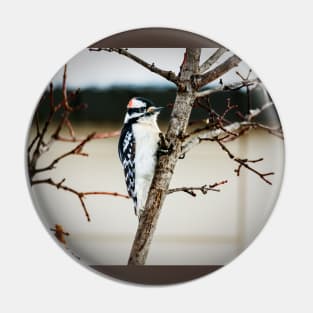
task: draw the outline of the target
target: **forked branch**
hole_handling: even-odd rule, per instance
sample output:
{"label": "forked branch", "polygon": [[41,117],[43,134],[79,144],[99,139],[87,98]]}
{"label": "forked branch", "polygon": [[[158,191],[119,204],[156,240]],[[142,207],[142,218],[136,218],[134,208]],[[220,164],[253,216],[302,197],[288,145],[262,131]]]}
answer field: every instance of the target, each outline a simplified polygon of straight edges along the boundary
{"label": "forked branch", "polygon": [[85,196],[92,195],[106,195],[111,196],[120,197],[128,199],[129,197],[128,195],[122,194],[116,192],[98,191],[94,191],[82,192],[78,191],[71,187],[64,185],[65,179],[65,178],[60,181],[59,183],[55,182],[52,178],[49,178],[45,179],[32,180],[30,185],[47,184],[53,186],[58,189],[61,189],[76,195],[78,198],[80,202],[88,222],[90,221],[90,216],[86,205],[84,200]]}
{"label": "forked branch", "polygon": [[241,158],[234,156],[226,146],[225,143],[239,137],[248,131],[253,128],[259,128],[264,129],[275,135],[282,135],[281,127],[272,127],[253,121],[253,119],[266,109],[271,107],[274,104],[271,102],[265,103],[262,107],[254,110],[250,110],[249,115],[244,116],[238,111],[235,113],[240,113],[241,122],[229,123],[226,118],[226,115],[231,111],[237,108],[237,106],[231,104],[230,99],[227,99],[227,106],[223,113],[220,115],[213,111],[208,107],[208,111],[211,110],[210,114],[214,116],[214,122],[210,124],[211,120],[206,120],[206,125],[193,131],[188,135],[185,136],[184,143],[182,149],[182,158],[193,146],[205,141],[217,142],[222,149],[227,153],[228,157],[235,161],[238,165],[237,169],[234,170],[238,177],[243,167],[259,176],[262,180],[271,185],[273,183],[266,178],[269,176],[274,175],[274,172],[262,173],[250,165],[253,163],[257,163],[263,161],[263,158],[260,158],[252,160],[245,158]]}
{"label": "forked branch", "polygon": [[63,159],[71,155],[77,155],[84,156],[88,156],[88,154],[87,153],[83,153],[82,150],[85,144],[93,139],[95,135],[95,133],[92,133],[89,135],[80,143],[74,148],[71,150],[61,155],[52,161],[48,166],[41,168],[35,169],[33,174],[35,175],[35,174],[46,171],[54,169],[57,163]]}
{"label": "forked branch", "polygon": [[[62,100],[57,104],[54,103],[54,91],[52,83],[49,86],[49,111],[48,116],[44,122],[41,130],[38,114],[38,109],[46,97],[46,94],[44,94],[35,113],[34,119],[36,130],[36,134],[30,143],[27,150],[28,158],[28,168],[31,186],[42,184],[47,184],[71,193],[77,196],[80,202],[86,217],[89,222],[90,218],[84,199],[86,196],[93,195],[106,195],[127,198],[130,196],[115,192],[99,191],[93,191],[81,192],[71,187],[64,184],[65,178],[59,182],[55,182],[52,178],[42,178],[34,179],[34,175],[55,169],[58,163],[69,156],[73,155],[88,156],[88,154],[82,151],[85,145],[92,140],[97,139],[111,138],[120,134],[120,131],[109,132],[105,133],[98,133],[94,132],[90,134],[85,138],[76,138],[74,129],[70,120],[70,116],[72,112],[83,109],[87,105],[81,105],[73,107],[69,103],[76,97],[80,90],[78,90],[68,95],[66,84],[67,76],[67,66],[65,65],[63,74],[62,91]],[[65,153],[64,153],[57,157],[46,166],[39,168],[37,166],[38,161],[44,152],[48,151],[55,140],[67,142],[78,142],[78,144],[72,149]],[[48,135],[48,132],[55,121],[56,112],[61,110],[63,110],[63,115],[51,135]],[[61,131],[65,126],[69,132],[70,137],[65,137],[61,135]]]}
{"label": "forked branch", "polygon": [[217,139],[215,141],[217,142],[222,149],[226,152],[229,157],[229,158],[233,160],[239,164],[237,168],[237,169],[234,170],[238,177],[240,175],[240,171],[242,167],[244,167],[259,176],[262,180],[266,182],[267,184],[272,185],[272,182],[265,177],[269,176],[274,175],[274,172],[272,172],[262,173],[249,165],[249,163],[255,163],[263,161],[263,158],[260,158],[252,160],[235,157],[233,153],[231,153],[229,149],[223,144],[221,140]]}
{"label": "forked branch", "polygon": [[242,121],[230,122],[225,121],[225,113],[228,108],[226,108],[225,112],[220,116],[219,120],[214,123],[210,123],[209,119],[203,120],[204,126],[196,129],[185,135],[182,148],[182,154],[185,154],[191,150],[195,146],[199,144],[204,141],[210,141],[215,140],[215,138],[223,139],[223,142],[232,140],[237,138],[243,134],[253,129],[263,129],[271,134],[283,139],[283,135],[282,130],[280,125],[276,126],[270,126],[254,121],[253,119],[258,116],[264,111],[272,107],[274,102],[266,102],[262,107],[252,110],[250,110],[250,114],[247,116],[242,115],[239,111],[235,112],[239,114]]}

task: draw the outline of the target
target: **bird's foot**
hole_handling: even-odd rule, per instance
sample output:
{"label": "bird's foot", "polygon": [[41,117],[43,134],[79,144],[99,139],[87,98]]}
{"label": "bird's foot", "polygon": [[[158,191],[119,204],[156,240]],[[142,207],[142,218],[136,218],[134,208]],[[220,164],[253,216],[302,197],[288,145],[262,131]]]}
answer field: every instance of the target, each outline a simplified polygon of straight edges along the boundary
{"label": "bird's foot", "polygon": [[160,138],[158,152],[157,151],[158,157],[162,155],[166,155],[170,154],[173,150],[173,146],[167,142],[167,141],[164,135],[160,131],[159,136]]}
{"label": "bird's foot", "polygon": [[137,215],[138,221],[139,222],[143,214],[144,210],[143,209],[139,209],[136,215]]}

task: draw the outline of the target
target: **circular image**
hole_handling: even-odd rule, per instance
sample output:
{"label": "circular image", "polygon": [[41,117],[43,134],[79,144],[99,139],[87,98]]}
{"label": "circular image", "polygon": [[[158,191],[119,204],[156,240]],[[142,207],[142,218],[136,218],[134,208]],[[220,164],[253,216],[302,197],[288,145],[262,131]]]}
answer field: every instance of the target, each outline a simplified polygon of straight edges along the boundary
{"label": "circular image", "polygon": [[[182,282],[210,273],[224,266],[244,251],[259,233],[270,215],[280,190],[284,166],[284,142],[282,128],[273,101],[256,73],[236,55],[227,49],[212,41],[191,33],[177,30],[148,28],[118,34],[98,42],[83,50],[64,65],[51,80],[37,104],[28,134],[26,155],[29,187],[36,209],[45,227],[67,253],[92,270],[126,281],[147,284],[166,284]],[[134,48],[113,48],[127,45]]]}

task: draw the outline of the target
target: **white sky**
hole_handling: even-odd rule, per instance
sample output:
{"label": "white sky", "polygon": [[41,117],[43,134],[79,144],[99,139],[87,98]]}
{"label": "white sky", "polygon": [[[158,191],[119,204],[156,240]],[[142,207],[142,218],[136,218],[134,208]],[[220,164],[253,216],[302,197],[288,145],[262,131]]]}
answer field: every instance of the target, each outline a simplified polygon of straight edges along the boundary
{"label": "white sky", "polygon": [[[124,56],[115,53],[111,53],[103,51],[99,52],[92,52],[87,49],[85,49],[68,61],[68,72],[67,83],[69,87],[80,88],[91,86],[101,88],[106,88],[115,85],[127,84],[129,85],[146,84],[162,85],[166,84],[173,85],[158,75],[151,72],[145,68]],[[166,70],[171,70],[178,74],[180,64],[182,61],[185,48],[132,48],[128,50],[151,64],[154,62],[156,66]],[[225,83],[238,80],[238,76],[233,73],[238,69],[244,76],[248,72],[248,68],[246,64],[241,62],[239,66],[228,73],[223,77]],[[214,48],[203,48],[202,51],[200,64],[217,50]],[[53,81],[55,85],[60,84],[62,80],[63,68],[61,68],[54,77]],[[222,58],[215,64],[218,65],[232,54],[229,52],[224,54]]]}

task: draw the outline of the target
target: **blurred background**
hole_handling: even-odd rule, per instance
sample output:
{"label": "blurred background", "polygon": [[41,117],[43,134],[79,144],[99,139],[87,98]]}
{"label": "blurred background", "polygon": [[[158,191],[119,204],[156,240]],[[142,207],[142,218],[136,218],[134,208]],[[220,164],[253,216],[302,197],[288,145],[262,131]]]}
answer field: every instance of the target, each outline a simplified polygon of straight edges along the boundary
{"label": "blurred background", "polygon": [[[234,171],[236,165],[215,142],[204,142],[189,152],[184,159],[178,161],[170,188],[210,184],[227,179],[228,183],[220,187],[220,192],[212,191],[205,195],[199,194],[195,198],[183,192],[168,195],[162,209],[147,261],[147,265],[224,265],[243,251],[262,229],[271,212],[280,188],[284,163],[284,141],[262,130],[254,130],[226,145],[238,157],[253,159],[263,157],[265,161],[255,164],[255,168],[263,172],[275,172],[274,176],[269,177],[273,185],[268,185],[256,175],[243,169],[239,178]],[[165,107],[159,119],[162,131],[166,131],[172,104],[175,99],[175,86],[123,56],[106,52],[92,52],[84,50],[67,63],[67,84],[69,93],[80,87],[80,92],[71,105],[76,106],[86,103],[86,108],[72,113],[70,118],[77,137],[84,137],[94,131],[99,132],[121,130],[127,103],[131,97],[140,96],[151,99],[156,105]],[[126,265],[138,222],[133,210],[132,200],[104,195],[89,195],[85,201],[92,220],[88,223],[76,195],[42,184],[31,187],[33,198],[40,217],[48,229],[53,228],[55,224],[61,225],[70,235],[66,237],[68,251],[80,257],[83,262],[90,265]],[[85,145],[84,151],[88,153],[88,157],[74,155],[61,160],[55,169],[36,175],[36,179],[53,178],[56,182],[66,178],[66,185],[80,191],[114,191],[127,194],[122,167],[117,154],[118,136],[113,138],[92,140]],[[129,49],[135,54],[161,68],[178,72],[185,49]],[[222,92],[210,96],[210,104],[219,114],[225,110],[229,97],[242,113],[246,113],[248,100],[246,90]],[[57,157],[75,147],[77,143],[54,141],[49,150],[39,159],[38,167],[46,166]],[[252,109],[258,108],[272,99],[262,87],[256,87],[250,94],[250,104]],[[274,107],[269,107],[258,117],[258,121],[273,126],[279,125],[279,119]],[[234,71],[239,71],[244,77],[250,70],[242,61],[237,68],[222,76],[225,84],[240,80]],[[55,104],[62,100],[62,68],[53,79]],[[49,96],[38,109],[41,126],[49,113]],[[195,108],[192,113],[191,120],[207,119],[209,114],[200,108]],[[202,49],[202,61],[212,54],[217,49]],[[226,117],[230,120],[238,120],[238,116],[232,112]],[[30,129],[29,141],[35,136],[34,124]],[[56,122],[48,129],[49,135],[55,130]],[[216,65],[222,62],[230,55],[226,53]],[[57,115],[54,121],[58,122],[61,116]],[[219,83],[214,81],[209,87]],[[251,78],[256,77],[253,72]]]}

